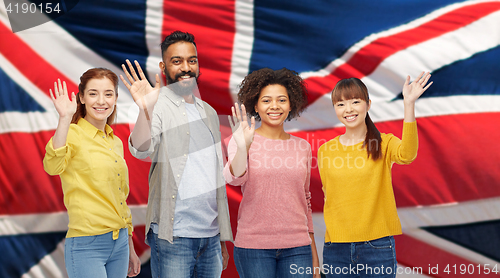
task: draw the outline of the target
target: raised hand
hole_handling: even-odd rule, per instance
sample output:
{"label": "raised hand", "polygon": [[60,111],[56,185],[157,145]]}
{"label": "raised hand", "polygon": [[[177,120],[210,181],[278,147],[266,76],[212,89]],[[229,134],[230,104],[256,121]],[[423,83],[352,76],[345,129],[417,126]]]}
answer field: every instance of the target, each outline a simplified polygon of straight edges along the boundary
{"label": "raised hand", "polygon": [[152,111],[158,99],[160,87],[160,79],[158,74],[156,74],[156,82],[155,87],[151,86],[138,62],[134,61],[136,66],[139,73],[139,77],[131,63],[127,58],[126,62],[129,68],[130,72],[129,72],[124,64],[122,64],[122,68],[128,80],[128,83],[122,75],[120,75],[120,78],[127,88],[131,94],[134,100],[139,107],[139,109],[144,110],[148,116],[148,111]]}
{"label": "raised hand", "polygon": [[411,103],[415,103],[416,100],[431,86],[433,82],[431,82],[427,84],[428,81],[431,76],[429,72],[428,73],[422,72],[414,81],[410,83],[410,76],[407,76],[403,88],[403,94],[404,102]]}
{"label": "raised hand", "polygon": [[76,111],[77,107],[76,97],[74,92],[72,92],[71,100],[68,96],[66,81],[61,82],[58,78],[58,82],[54,82],[54,93],[50,88],[49,90],[52,101],[61,119],[62,118],[72,118]]}
{"label": "raised hand", "polygon": [[246,111],[245,106],[241,103],[241,111],[236,102],[232,108],[231,106],[232,113],[232,117],[228,116],[231,129],[233,133],[233,138],[237,144],[238,148],[244,148],[249,149],[254,137],[255,129],[255,117],[251,117],[251,125],[248,124],[248,120]]}

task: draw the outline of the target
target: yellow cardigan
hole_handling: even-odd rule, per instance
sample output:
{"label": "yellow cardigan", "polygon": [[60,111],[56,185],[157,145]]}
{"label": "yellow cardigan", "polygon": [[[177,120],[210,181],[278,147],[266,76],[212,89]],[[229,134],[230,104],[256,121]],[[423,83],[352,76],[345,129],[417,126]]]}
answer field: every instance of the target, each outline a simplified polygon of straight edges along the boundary
{"label": "yellow cardigan", "polygon": [[391,134],[381,134],[382,142],[381,146],[382,156],[376,161],[367,158],[367,152],[362,143],[350,146],[344,146],[339,141],[339,137],[334,138],[321,146],[318,150],[318,164],[325,197],[324,216],[326,227],[325,242],[357,242],[371,240],[391,235],[402,234],[401,226],[397,211],[392,185],[391,170],[393,163],[404,164],[409,164],[416,158],[418,147],[418,135],[416,122],[404,123],[402,140]]}

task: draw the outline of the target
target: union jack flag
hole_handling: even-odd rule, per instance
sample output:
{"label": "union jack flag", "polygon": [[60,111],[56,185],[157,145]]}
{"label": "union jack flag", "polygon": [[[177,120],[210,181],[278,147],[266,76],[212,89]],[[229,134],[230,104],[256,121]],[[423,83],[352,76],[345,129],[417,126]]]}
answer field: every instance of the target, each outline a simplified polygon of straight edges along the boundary
{"label": "union jack flag", "polygon": [[[339,79],[351,77],[360,78],[368,86],[372,101],[370,114],[380,131],[401,136],[403,112],[401,90],[406,74],[415,77],[423,70],[431,72],[434,83],[416,103],[420,147],[417,160],[409,166],[394,166],[393,185],[404,234],[396,237],[400,277],[500,277],[500,148],[498,143],[500,130],[494,126],[500,119],[500,1],[412,0],[351,1],[219,0],[160,1],[156,0],[58,1],[74,8],[59,17],[48,18],[46,23],[14,33],[11,26],[17,23],[0,1],[0,278],[66,277],[63,253],[63,243],[68,221],[59,178],[47,176],[42,165],[45,145],[57,127],[58,117],[47,91],[59,77],[68,83],[68,90],[76,92],[80,74],[92,67],[106,67],[122,75],[120,65],[127,59],[139,61],[153,82],[161,57],[159,44],[166,35],[175,30],[188,31],[196,36],[201,73],[199,84],[201,97],[215,108],[221,116],[227,115],[236,99],[237,86],[248,72],[265,67],[276,69],[284,67],[297,71],[307,82],[310,95],[308,108],[299,119],[285,124],[287,131],[311,142],[314,157],[320,145],[344,131],[333,110],[329,93]],[[124,152],[129,168],[131,192],[128,201],[133,214],[135,248],[144,263],[140,277],[149,277],[149,249],[144,243],[145,208],[147,203],[149,163],[138,160]],[[135,119],[133,100],[122,83],[119,88],[117,124],[112,127],[125,144]],[[313,160],[311,187],[316,236],[320,258],[325,229],[322,214],[323,196],[318,170]],[[241,194],[238,188],[227,186],[234,233]],[[222,277],[238,277],[231,259],[228,268]],[[223,139],[230,136],[230,127],[222,126]]]}

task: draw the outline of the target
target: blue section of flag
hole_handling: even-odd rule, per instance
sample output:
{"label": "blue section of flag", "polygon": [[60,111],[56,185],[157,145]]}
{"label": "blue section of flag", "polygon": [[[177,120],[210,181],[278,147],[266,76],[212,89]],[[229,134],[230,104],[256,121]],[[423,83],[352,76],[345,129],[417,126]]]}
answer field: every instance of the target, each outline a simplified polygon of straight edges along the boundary
{"label": "blue section of flag", "polygon": [[500,236],[500,220],[492,221],[468,224],[464,225],[458,225],[438,227],[423,228],[431,233],[465,247],[492,259],[500,262]]}
{"label": "blue section of flag", "polygon": [[[497,81],[500,70],[500,46],[494,48],[477,54],[467,59],[461,60],[446,66],[433,72],[430,81],[434,82],[430,88],[420,98],[433,97],[442,97],[460,95],[500,95],[500,83]],[[403,99],[401,92],[395,99]]]}
{"label": "blue section of flag", "polygon": [[[146,65],[146,60],[149,53],[146,42],[145,20],[146,16],[146,1],[125,0],[121,1],[113,0],[105,1],[80,1],[76,7],[65,15],[56,19],[55,22],[65,29],[81,42],[103,57],[119,67],[128,59],[131,61],[136,60],[142,65]],[[98,67],[101,65],[94,65],[93,66]],[[144,66],[144,70],[147,76],[146,70]]]}
{"label": "blue section of flag", "polygon": [[20,277],[28,271],[44,257],[54,251],[65,236],[66,232],[58,232],[54,233],[34,234],[27,235],[7,236],[0,237],[0,250],[2,250],[0,268],[0,277],[11,278]]}
{"label": "blue section of flag", "polygon": [[41,106],[22,88],[16,83],[10,79],[4,71],[0,67],[0,113],[5,112],[45,112],[45,109]]}
{"label": "blue section of flag", "polygon": [[314,71],[324,68],[332,61],[341,56],[354,44],[371,34],[380,32],[401,25],[425,15],[437,9],[458,2],[451,0],[415,0],[401,1],[397,0],[383,1],[366,1],[362,0],[348,1],[337,0],[333,1],[319,1],[313,2],[305,0],[295,1],[277,0],[273,1],[263,0],[255,0],[254,5],[254,43],[249,72],[265,67],[276,69],[284,67],[300,72],[309,71]]}
{"label": "blue section of flag", "polygon": [[458,95],[500,95],[500,84],[498,81],[500,70],[500,46],[492,49],[475,55],[468,59],[459,61],[435,71],[432,77],[434,83],[429,91],[424,93],[424,97]]}

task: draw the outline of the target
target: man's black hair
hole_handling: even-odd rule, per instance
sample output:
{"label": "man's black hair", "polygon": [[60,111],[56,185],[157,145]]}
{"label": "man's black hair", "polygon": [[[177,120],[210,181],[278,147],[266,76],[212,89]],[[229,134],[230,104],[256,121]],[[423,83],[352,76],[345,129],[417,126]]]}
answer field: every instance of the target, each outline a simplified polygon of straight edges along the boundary
{"label": "man's black hair", "polygon": [[177,30],[168,35],[160,45],[161,46],[162,56],[169,46],[175,43],[183,41],[184,42],[188,42],[192,43],[196,48],[196,45],[194,35],[190,34],[191,33],[179,31]]}

